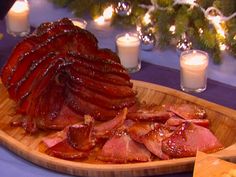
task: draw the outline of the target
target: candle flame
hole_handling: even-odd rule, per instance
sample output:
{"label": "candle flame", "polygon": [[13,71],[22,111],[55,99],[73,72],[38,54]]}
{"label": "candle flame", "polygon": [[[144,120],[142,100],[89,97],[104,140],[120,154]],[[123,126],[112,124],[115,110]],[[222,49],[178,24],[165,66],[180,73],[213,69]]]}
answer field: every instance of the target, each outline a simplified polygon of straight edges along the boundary
{"label": "candle flame", "polygon": [[112,18],[114,10],[113,6],[110,6],[106,8],[103,12],[103,16],[105,20],[110,20]]}
{"label": "candle flame", "polygon": [[104,24],[105,20],[104,16],[101,16],[99,17],[94,20],[97,24],[101,25]]}
{"label": "candle flame", "polygon": [[11,10],[17,13],[21,13],[29,9],[28,2],[25,0],[23,1],[17,1],[15,2],[10,10]]}
{"label": "candle flame", "polygon": [[130,39],[130,35],[127,33],[126,32],[125,37],[128,41]]}

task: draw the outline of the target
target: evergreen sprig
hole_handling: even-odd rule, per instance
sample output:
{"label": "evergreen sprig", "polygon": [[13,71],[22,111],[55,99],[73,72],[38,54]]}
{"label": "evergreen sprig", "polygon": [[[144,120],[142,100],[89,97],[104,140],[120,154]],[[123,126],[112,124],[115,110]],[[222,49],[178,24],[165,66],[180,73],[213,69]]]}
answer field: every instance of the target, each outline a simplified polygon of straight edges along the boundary
{"label": "evergreen sprig", "polygon": [[[155,17],[158,40],[158,45],[162,48],[168,47],[171,43],[171,39],[174,38],[179,39],[184,32],[190,36],[193,43],[195,47],[200,49],[207,50],[212,54],[215,63],[220,63],[221,61],[219,44],[223,40],[229,48],[229,50],[232,54],[236,56],[236,18],[230,20],[225,23],[226,34],[226,39],[222,39],[222,38],[217,32],[214,27],[205,17],[202,11],[197,7],[191,7],[188,5],[177,5],[173,6],[174,0],[152,0],[157,3],[159,7],[164,7],[168,10],[156,10],[152,15]],[[105,7],[111,4],[116,5],[118,1],[123,1],[121,0],[50,0],[55,4],[61,7],[68,7],[76,16],[80,16],[84,14],[89,12],[92,17],[100,16],[102,13]],[[125,17],[121,17],[117,14],[113,19],[113,24],[128,25],[135,25],[138,16],[143,16],[147,10],[140,7],[139,4],[144,4],[148,5],[151,4],[151,0],[130,0],[132,4],[132,15]],[[235,12],[236,12],[236,5],[235,0],[196,0],[195,2],[205,9],[211,6],[217,7],[226,16],[228,16]],[[171,25],[176,25],[176,31],[174,35],[170,33],[169,29]],[[201,28],[202,33],[198,32]]]}

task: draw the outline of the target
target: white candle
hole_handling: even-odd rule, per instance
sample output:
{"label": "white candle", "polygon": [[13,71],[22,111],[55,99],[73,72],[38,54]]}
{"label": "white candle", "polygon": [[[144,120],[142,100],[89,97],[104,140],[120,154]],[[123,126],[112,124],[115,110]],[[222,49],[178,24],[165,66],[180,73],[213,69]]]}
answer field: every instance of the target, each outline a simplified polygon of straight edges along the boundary
{"label": "white candle", "polygon": [[83,29],[86,29],[87,26],[87,22],[84,20],[80,18],[72,18],[70,19],[74,25],[79,27]]}
{"label": "white candle", "polygon": [[139,70],[140,68],[139,51],[140,53],[140,41],[136,33],[129,33],[123,34],[125,33],[121,34],[116,37],[116,41],[117,53],[120,58],[121,64],[130,72]]}
{"label": "white candle", "polygon": [[29,19],[29,6],[27,1],[25,0],[17,0],[11,8],[8,13],[6,17],[7,29],[7,30],[10,34],[17,35],[23,35],[28,34],[30,30]]}
{"label": "white candle", "polygon": [[199,92],[204,91],[206,88],[207,73],[208,61],[208,54],[202,51],[196,50],[191,50],[182,53],[180,58],[180,62],[181,82],[181,86],[182,90],[186,91]]}

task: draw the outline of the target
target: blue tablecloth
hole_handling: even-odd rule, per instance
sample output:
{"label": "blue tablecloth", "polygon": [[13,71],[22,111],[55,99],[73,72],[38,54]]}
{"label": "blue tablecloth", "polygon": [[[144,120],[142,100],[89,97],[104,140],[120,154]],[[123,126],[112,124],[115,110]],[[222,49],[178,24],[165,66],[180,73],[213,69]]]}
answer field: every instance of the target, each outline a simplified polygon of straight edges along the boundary
{"label": "blue tablecloth", "polygon": [[[25,177],[52,177],[69,176],[42,168],[29,162],[14,154],[9,151],[1,145],[0,148],[0,168],[1,176],[6,177],[14,177],[18,175]],[[173,88],[178,90],[180,89],[179,72],[178,70],[172,69],[165,67],[142,62],[142,69],[138,72],[131,75],[132,79],[142,80],[144,81],[162,85]],[[236,87],[235,87],[211,80],[208,80],[208,87],[206,91],[200,94],[194,95],[216,103],[226,106],[230,108],[236,109],[236,101],[235,97],[236,93]],[[0,32],[4,32],[4,39],[0,43],[0,56],[1,58],[0,63],[1,67],[5,62],[8,56],[13,48],[17,42],[21,40],[20,38],[15,38],[8,35],[5,30],[5,23],[2,21],[0,21]],[[187,172],[185,173],[175,174],[163,175],[163,177],[188,177],[192,176],[192,172]]]}

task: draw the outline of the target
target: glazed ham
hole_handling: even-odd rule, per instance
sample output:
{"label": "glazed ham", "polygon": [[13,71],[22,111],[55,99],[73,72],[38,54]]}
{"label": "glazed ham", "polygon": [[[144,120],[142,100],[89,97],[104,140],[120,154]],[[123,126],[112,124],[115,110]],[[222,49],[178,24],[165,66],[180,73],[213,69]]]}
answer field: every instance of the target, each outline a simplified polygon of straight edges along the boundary
{"label": "glazed ham", "polygon": [[[1,76],[3,84],[7,88],[10,98],[17,102],[18,112],[24,115],[27,115],[28,119],[24,121],[24,128],[29,132],[35,132],[37,128],[50,129],[61,129],[79,120],[79,118],[70,119],[76,114],[82,116],[88,114],[92,116],[97,120],[109,120],[116,116],[119,111],[126,107],[130,107],[136,103],[136,93],[132,88],[129,75],[120,63],[118,56],[109,49],[99,49],[97,43],[97,39],[89,32],[76,26],[69,20],[65,18],[57,22],[41,24],[35,31],[35,32],[26,38],[16,46],[2,70]],[[68,109],[66,114],[64,111],[64,120],[57,121],[65,107]]]}

